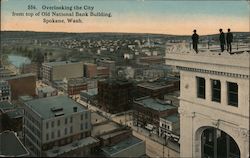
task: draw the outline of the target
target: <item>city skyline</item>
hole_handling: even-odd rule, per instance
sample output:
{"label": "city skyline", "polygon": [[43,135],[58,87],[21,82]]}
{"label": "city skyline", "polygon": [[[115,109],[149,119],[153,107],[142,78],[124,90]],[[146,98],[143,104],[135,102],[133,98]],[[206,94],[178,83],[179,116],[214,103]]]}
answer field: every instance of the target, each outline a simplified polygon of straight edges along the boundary
{"label": "city skyline", "polygon": [[[3,0],[1,3],[1,30],[6,31],[22,31],[55,32],[77,32],[81,33],[88,32],[99,32],[148,33],[186,35],[192,34],[193,29],[197,29],[197,33],[201,35],[212,34],[217,34],[220,27],[225,30],[230,27],[232,32],[249,32],[249,2],[245,1],[182,1],[133,1],[129,0],[125,1],[85,1],[81,0],[71,1],[62,0],[44,1],[32,1],[22,0],[18,1],[14,0]],[[46,24],[42,22],[44,17],[17,17],[11,16],[12,11],[19,12],[25,12],[28,5],[36,5],[38,11],[45,11],[40,8],[44,5],[49,6],[58,6],[62,5],[69,6],[82,5],[94,6],[94,12],[111,12],[112,16],[111,18],[103,17],[83,17],[83,23],[76,23],[74,24],[68,23]]]}

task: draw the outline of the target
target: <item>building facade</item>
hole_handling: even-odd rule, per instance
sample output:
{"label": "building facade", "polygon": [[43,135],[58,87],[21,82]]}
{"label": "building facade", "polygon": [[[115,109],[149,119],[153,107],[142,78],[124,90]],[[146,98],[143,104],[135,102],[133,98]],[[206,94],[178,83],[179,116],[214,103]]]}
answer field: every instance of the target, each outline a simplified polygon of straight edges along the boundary
{"label": "building facade", "polygon": [[8,82],[11,87],[11,96],[12,100],[17,100],[19,96],[26,95],[35,96],[36,94],[36,75],[31,73],[27,73],[29,74],[23,74],[7,78],[4,80],[8,81]]}
{"label": "building facade", "polygon": [[1,81],[0,79],[0,102],[5,101],[11,101],[11,88],[7,81],[2,81],[4,80]]}
{"label": "building facade", "polygon": [[131,102],[132,104],[132,92],[133,86],[131,82],[126,80],[118,80],[114,79],[114,80],[109,79],[107,80],[98,81],[98,105],[107,112],[116,113],[128,110],[132,107]]}
{"label": "building facade", "polygon": [[[25,113],[24,116],[24,139],[25,145],[29,150],[33,156],[61,156],[66,154],[74,150],[79,151],[77,150],[81,150],[86,152],[80,152],[78,156],[85,156],[91,153],[92,145],[99,142],[95,139],[90,137],[91,133],[91,120],[90,111],[84,108],[69,98],[65,96],[57,96],[53,97],[50,97],[32,100],[24,102]],[[80,143],[77,145],[71,144],[73,143]]]}
{"label": "building facade", "polygon": [[83,63],[81,62],[74,62],[66,61],[62,61],[60,62],[55,62],[43,63],[42,66],[42,77],[44,82],[49,83],[55,80],[63,80],[64,78],[68,79],[73,78],[83,77]]}
{"label": "building facade", "polygon": [[134,100],[133,109],[134,109],[133,116],[133,124],[137,126],[145,128],[156,133],[160,132],[159,131],[160,119],[162,117],[164,117],[177,113],[177,107],[173,106],[166,102],[148,97],[143,97]]}
{"label": "building facade", "polygon": [[166,64],[175,66],[180,72],[181,85],[180,86],[180,106],[179,110],[180,116],[180,157],[233,157],[238,158],[249,157],[249,50],[233,50],[233,56],[226,52],[220,53],[220,50],[213,50],[213,51],[201,49],[198,54],[189,49],[187,45],[179,44],[167,50],[166,57]]}

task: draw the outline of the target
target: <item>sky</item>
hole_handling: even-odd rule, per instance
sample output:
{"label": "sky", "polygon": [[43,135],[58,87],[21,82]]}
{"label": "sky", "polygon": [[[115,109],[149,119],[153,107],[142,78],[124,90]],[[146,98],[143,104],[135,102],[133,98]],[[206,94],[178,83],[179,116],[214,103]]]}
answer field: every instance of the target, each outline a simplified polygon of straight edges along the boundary
{"label": "sky", "polygon": [[[231,1],[222,0],[218,1],[214,0],[210,1],[206,0],[187,0],[183,1],[165,0],[1,0],[1,30],[30,31],[63,32],[116,32],[139,33],[155,33],[166,34],[185,35],[192,34],[193,30],[196,29],[198,34],[202,35],[211,34],[216,34],[220,28],[225,29],[230,28],[232,32],[249,32],[250,28],[249,28],[250,3],[246,0],[229,0]],[[94,7],[93,12],[111,12],[112,16],[111,18],[105,17],[81,17],[83,23],[55,23],[57,24],[51,23],[47,24],[43,23],[43,19],[56,19],[60,18],[65,20],[69,17],[50,17],[40,16],[34,17],[16,16],[12,16],[13,11],[17,13],[27,12],[31,12],[35,13],[40,12],[44,12],[47,10],[42,10],[42,6],[90,6]],[[28,5],[35,5],[38,10],[28,10]],[[80,17],[74,17],[77,19]],[[61,12],[60,10],[56,12]],[[86,12],[82,10],[81,12]]]}

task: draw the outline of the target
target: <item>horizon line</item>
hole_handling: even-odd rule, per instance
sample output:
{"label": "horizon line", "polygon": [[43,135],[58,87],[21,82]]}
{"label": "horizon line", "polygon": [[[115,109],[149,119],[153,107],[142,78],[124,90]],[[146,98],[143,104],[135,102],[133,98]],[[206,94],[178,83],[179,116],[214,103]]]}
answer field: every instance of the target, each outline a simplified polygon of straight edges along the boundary
{"label": "horizon line", "polygon": [[[57,32],[51,31],[42,31],[26,30],[0,30],[0,32],[27,32],[44,33],[67,33],[71,34],[69,33],[75,34],[88,33],[92,34],[90,33],[107,33],[120,34],[118,33],[125,34],[144,34],[161,35],[178,36],[189,36],[193,34],[179,34],[181,35],[175,34],[159,33],[145,33],[147,32],[143,33],[139,32],[138,33],[134,32],[70,32],[64,31],[66,32],[61,31]],[[250,32],[246,31],[238,31],[236,32],[237,31],[231,33],[250,33]],[[213,34],[203,34],[205,35],[201,34],[200,36],[203,36],[216,35],[220,33],[215,33]],[[226,33],[225,31],[224,33]]]}

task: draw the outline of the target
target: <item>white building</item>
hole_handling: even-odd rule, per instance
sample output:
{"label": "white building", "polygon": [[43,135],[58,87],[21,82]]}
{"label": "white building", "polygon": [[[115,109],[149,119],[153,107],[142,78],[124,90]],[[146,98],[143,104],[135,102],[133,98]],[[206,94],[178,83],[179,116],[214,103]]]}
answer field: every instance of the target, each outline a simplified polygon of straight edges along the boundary
{"label": "white building", "polygon": [[56,89],[50,86],[45,86],[47,87],[38,87],[37,90],[37,94],[39,98],[48,97],[52,96],[56,96],[58,93]]}
{"label": "white building", "polygon": [[3,101],[11,101],[11,90],[10,86],[7,81],[0,80],[0,102]]}
{"label": "white building", "polygon": [[214,51],[200,49],[198,55],[185,44],[180,44],[168,49],[166,55],[166,64],[176,66],[180,71],[181,84],[180,87],[180,106],[179,110],[180,116],[180,157],[239,157],[244,158],[249,157],[249,58],[249,48],[241,51],[239,50],[233,50],[236,54],[230,55],[226,51],[220,54],[219,56],[220,50],[212,50]]}
{"label": "white building", "polygon": [[56,96],[54,97],[50,97],[32,100],[24,102],[25,113],[24,118],[24,139],[25,145],[33,156],[75,156],[68,154],[75,150],[74,154],[77,154],[77,156],[87,156],[90,152],[92,146],[99,141],[91,137],[91,120],[90,111],[81,106],[69,98],[65,96]]}

